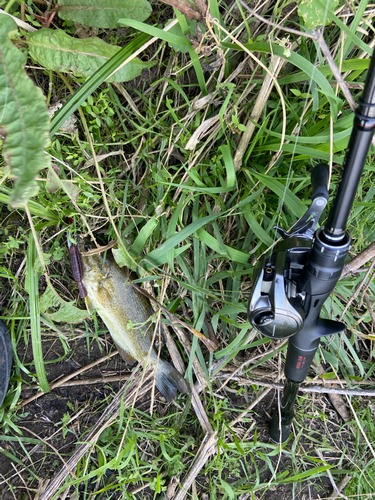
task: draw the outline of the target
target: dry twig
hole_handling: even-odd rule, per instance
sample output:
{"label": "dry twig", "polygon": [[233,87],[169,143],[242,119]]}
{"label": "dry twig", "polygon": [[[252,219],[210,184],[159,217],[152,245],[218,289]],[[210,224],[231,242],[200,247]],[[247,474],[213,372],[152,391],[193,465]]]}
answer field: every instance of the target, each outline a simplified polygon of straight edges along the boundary
{"label": "dry twig", "polygon": [[373,242],[364,250],[358,255],[345,265],[341,275],[340,280],[354,273],[368,262],[375,257],[375,242]]}
{"label": "dry twig", "polygon": [[125,409],[132,404],[135,394],[137,394],[137,399],[144,395],[152,386],[152,379],[151,382],[152,372],[143,378],[143,385],[139,388],[139,384],[142,374],[135,377],[130,385],[125,383],[123,386],[99,419],[85,439],[85,442],[79,445],[76,451],[68,461],[66,465],[59,471],[49,484],[41,496],[39,500],[50,500],[56,493],[62,485],[70,471],[74,470],[78,463],[82,458],[95,444],[103,430],[111,424],[116,419],[120,412],[121,404]]}
{"label": "dry twig", "polygon": [[204,438],[198,451],[193,465],[186,476],[180,487],[180,491],[174,496],[173,500],[183,500],[193,482],[207,461],[211,456],[217,452],[217,443],[218,439],[216,433],[212,434],[207,433]]}
{"label": "dry twig", "polygon": [[338,496],[335,490],[328,498],[328,500],[334,500],[338,498],[342,498],[341,491],[343,491],[345,489],[352,477],[351,475],[345,475],[344,477],[337,487],[338,493],[339,491],[339,496]]}
{"label": "dry twig", "polygon": [[235,154],[234,161],[235,170],[238,171],[241,167],[244,155],[247,149],[256,126],[261,116],[269,96],[273,88],[275,80],[285,62],[281,57],[276,56],[272,56],[269,67],[269,71],[273,74],[267,73],[254,105],[251,115],[246,125],[247,130],[243,133]]}
{"label": "dry twig", "polygon": [[[321,386],[303,385],[299,387],[299,391],[303,392],[324,394],[339,395],[358,396],[362,396],[375,397],[375,390],[357,389],[342,388]],[[266,387],[276,389],[284,389],[284,384],[279,383],[267,382],[260,380],[253,379],[247,378],[233,377],[232,380],[236,381],[240,386],[253,385],[257,385],[262,387]]]}
{"label": "dry twig", "polygon": [[322,52],[326,58],[328,64],[343,93],[348,103],[354,112],[357,106],[355,101],[339,69],[336,64],[328,47],[324,39],[322,32],[318,30],[315,31],[317,41]]}
{"label": "dry twig", "polygon": [[[347,311],[352,303],[358,296],[360,292],[365,285],[367,280],[372,272],[373,269],[375,265],[375,260],[373,260],[367,271],[365,276],[361,282],[358,286],[355,292],[350,298],[345,307],[340,317],[340,321],[343,319]],[[371,282],[371,277],[370,280]]]}
{"label": "dry twig", "polygon": [[[192,405],[199,421],[205,433],[209,434],[213,433],[213,430],[198,394],[195,388],[193,386],[192,391]],[[167,329],[165,329],[165,334],[167,347],[171,355],[174,364],[178,370],[182,373],[184,373],[185,369],[183,361],[181,356],[172,337]]]}
{"label": "dry twig", "polygon": [[[88,370],[101,363],[110,359],[114,355],[118,354],[118,350],[106,356],[102,357],[95,361],[78,370],[73,373],[66,376],[62,378],[56,382],[50,385],[50,389],[52,390],[58,387],[62,386],[69,380]],[[21,408],[31,402],[37,399],[45,394],[44,392],[39,392],[31,397],[21,402],[19,406]]]}
{"label": "dry twig", "polygon": [[138,291],[148,298],[151,301],[156,304],[167,316],[173,325],[179,325],[187,329],[201,340],[211,352],[214,351],[218,348],[218,344],[216,344],[200,332],[181,320],[170,312],[167,308],[160,303],[153,297],[143,289],[136,284],[130,281],[131,285]]}
{"label": "dry twig", "polygon": [[[347,498],[346,496],[341,494],[339,490],[329,469],[326,470],[327,474],[330,480],[335,493],[337,495],[342,498]],[[316,452],[320,459],[325,463],[326,463],[324,459],[323,455],[320,449],[317,449]]]}

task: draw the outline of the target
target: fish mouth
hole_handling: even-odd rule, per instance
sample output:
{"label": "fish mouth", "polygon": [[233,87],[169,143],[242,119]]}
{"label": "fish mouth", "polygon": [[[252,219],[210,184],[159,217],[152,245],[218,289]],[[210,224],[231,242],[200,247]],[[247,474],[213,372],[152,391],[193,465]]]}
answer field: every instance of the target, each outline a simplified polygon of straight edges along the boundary
{"label": "fish mouth", "polygon": [[93,247],[91,243],[88,239],[88,238],[81,235],[75,235],[75,237],[73,241],[70,235],[70,233],[68,230],[67,235],[67,244],[69,249],[70,249],[72,245],[76,245],[78,248],[80,253],[84,252],[88,252],[92,251]]}
{"label": "fish mouth", "polygon": [[108,243],[108,244],[100,246],[96,245],[95,247],[92,243],[88,238],[89,237],[81,237],[82,241],[78,244],[80,251],[83,256],[88,256],[99,255],[111,249],[115,246],[117,245],[117,240],[113,240]]}
{"label": "fish mouth", "polygon": [[92,251],[93,247],[93,246],[88,238],[80,235],[78,235],[77,240],[77,245],[79,249],[80,253],[84,255],[85,252],[89,252]]}

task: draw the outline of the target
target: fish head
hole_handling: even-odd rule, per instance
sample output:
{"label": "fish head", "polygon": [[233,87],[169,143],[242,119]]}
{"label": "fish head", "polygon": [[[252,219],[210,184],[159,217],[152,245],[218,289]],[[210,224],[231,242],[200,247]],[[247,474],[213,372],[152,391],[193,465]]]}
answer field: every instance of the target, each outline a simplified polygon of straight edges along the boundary
{"label": "fish head", "polygon": [[83,281],[96,281],[106,278],[108,274],[109,270],[108,265],[105,263],[101,254],[91,254],[89,253],[93,248],[89,241],[85,238],[79,240],[78,247],[80,254],[82,264],[83,272]]}

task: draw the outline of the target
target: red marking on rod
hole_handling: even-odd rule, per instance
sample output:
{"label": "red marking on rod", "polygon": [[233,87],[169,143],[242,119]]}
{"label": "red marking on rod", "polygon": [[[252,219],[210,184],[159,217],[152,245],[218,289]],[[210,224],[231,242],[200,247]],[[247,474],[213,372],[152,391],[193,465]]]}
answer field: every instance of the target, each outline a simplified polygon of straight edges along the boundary
{"label": "red marking on rod", "polygon": [[296,369],[300,369],[303,368],[306,362],[306,357],[304,356],[300,356],[299,355],[298,360],[296,364]]}

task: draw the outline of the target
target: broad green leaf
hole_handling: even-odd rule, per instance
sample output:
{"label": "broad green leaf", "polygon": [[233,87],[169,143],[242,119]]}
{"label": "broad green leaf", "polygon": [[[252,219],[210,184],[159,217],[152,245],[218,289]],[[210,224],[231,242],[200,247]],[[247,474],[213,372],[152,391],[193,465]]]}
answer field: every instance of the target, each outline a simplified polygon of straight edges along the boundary
{"label": "broad green leaf", "polygon": [[[126,19],[120,19],[119,22],[123,24],[166,41],[170,44],[181,46],[187,46],[196,74],[203,95],[207,95],[206,85],[202,68],[198,56],[191,45],[185,37],[177,36],[170,32],[173,27],[167,31],[156,28],[143,23]],[[190,29],[184,16],[177,10],[175,10],[176,16],[179,21],[183,33],[188,34]],[[168,25],[164,28],[167,29]]]}
{"label": "broad green leaf", "polygon": [[[122,49],[116,46],[111,45],[96,37],[84,39],[76,39],[68,35],[61,29],[54,30],[47,28],[43,28],[36,32],[27,34],[30,56],[42,66],[51,70],[63,72],[71,72],[76,76],[83,76],[88,77],[95,73],[99,68],[118,52]],[[109,82],[122,82],[131,80],[139,76],[143,68],[151,67],[154,63],[143,62],[136,57],[133,60],[121,68],[113,75],[106,80]]]}
{"label": "broad green leaf", "polygon": [[137,268],[137,264],[133,258],[129,253],[125,247],[124,244],[119,244],[119,247],[116,249],[112,249],[113,257],[114,255],[115,260],[119,267],[123,267],[125,266],[133,270],[134,272]]}
{"label": "broad green leaf", "polygon": [[5,159],[12,169],[12,174],[16,179],[15,185],[10,197],[10,204],[14,207],[20,207],[25,206],[29,199],[37,194],[39,188],[35,179],[39,170],[50,166],[50,158],[43,152],[49,143],[49,118],[44,97],[42,93],[26,75],[23,68],[28,56],[13,46],[8,37],[9,32],[17,29],[15,22],[8,16],[0,13],[0,132],[7,137],[3,149]]}
{"label": "broad green leaf", "polygon": [[230,485],[225,481],[221,478],[220,479],[222,488],[226,493],[228,496],[229,500],[234,500],[236,496],[234,491]]}
{"label": "broad green leaf", "polygon": [[140,21],[143,21],[149,17],[152,11],[151,6],[147,0],[68,0],[59,0],[59,17],[64,20],[77,22],[86,26],[110,29],[119,28],[118,18],[124,17]]}
{"label": "broad green leaf", "polygon": [[[346,40],[346,44],[353,43],[366,53],[370,55],[372,54],[372,49],[363,41],[352,31],[352,27],[349,27],[345,24],[329,9],[327,12],[327,17],[334,22],[337,26],[339,28],[347,34]],[[325,4],[324,0],[323,1],[319,0],[314,0],[320,7],[324,9]],[[353,29],[356,30],[359,22],[357,15],[355,15],[356,21],[354,24]],[[358,9],[357,13],[358,15],[358,11],[361,9]]]}
{"label": "broad green leaf", "polygon": [[[200,88],[203,95],[207,95],[208,91],[207,92],[206,82],[201,63],[198,55],[193,48],[189,42],[188,46],[190,58],[191,59]],[[185,35],[189,33],[189,26],[187,18],[177,9],[175,9],[175,13],[182,31]]]}
{"label": "broad green leaf", "polygon": [[[54,291],[49,285],[40,299],[39,307],[41,315],[43,312],[50,320],[58,322],[73,323],[77,323],[89,316],[88,310],[82,310],[76,307],[73,302],[64,302]],[[59,309],[54,312],[49,312],[49,308]]]}
{"label": "broad green leaf", "polygon": [[[199,237],[200,241],[204,242],[207,246],[219,254],[221,253],[221,249],[218,242],[215,238],[202,228],[197,231],[197,236]],[[238,263],[243,264],[247,263],[249,259],[249,255],[236,249],[230,247],[225,245],[226,254],[230,260]]]}
{"label": "broad green leaf", "polygon": [[[143,266],[150,271],[152,268],[149,263],[155,263],[153,267],[162,263],[166,263],[167,254],[169,251],[176,248],[179,244],[190,236],[203,226],[214,220],[220,216],[220,214],[213,214],[200,219],[190,224],[186,227],[177,233],[172,236],[166,241],[157,248],[150,252],[144,259],[147,263]],[[143,260],[140,264],[143,265]]]}
{"label": "broad green leaf", "polygon": [[[313,158],[316,160],[320,159],[324,161],[329,162],[330,160],[330,156],[328,152],[325,152],[320,149],[316,149],[299,145],[291,144],[286,144],[284,143],[282,147],[283,151],[290,153],[294,155],[302,155],[308,158]],[[256,147],[256,151],[263,151],[261,150],[270,151],[278,151],[280,148],[280,143],[268,143],[264,146]],[[341,165],[343,162],[343,157],[338,155],[333,155],[333,159],[334,163]],[[344,138],[346,145],[349,139]],[[295,161],[299,156],[294,156]]]}
{"label": "broad green leaf", "polygon": [[[168,42],[168,44],[171,48],[177,52],[188,53],[189,51],[188,45],[186,44],[183,45],[170,42]],[[171,33],[182,38],[184,37],[181,27],[179,24],[174,25],[169,31],[169,33]],[[190,30],[190,35],[195,36],[197,22],[194,20],[188,20],[187,18],[187,22]],[[169,20],[165,25],[167,26],[173,20]]]}
{"label": "broad green leaf", "polygon": [[259,240],[261,240],[266,246],[270,247],[273,243],[273,239],[268,232],[263,229],[263,228],[257,221],[251,210],[251,206],[247,205],[242,208],[245,218],[250,227]]}
{"label": "broad green leaf", "polygon": [[48,170],[46,185],[46,190],[49,192],[55,192],[61,189],[64,191],[73,202],[77,201],[80,191],[77,185],[73,182],[69,180],[64,179],[60,179],[59,177],[51,166]]}
{"label": "broad green leaf", "polygon": [[[168,44],[171,48],[177,52],[185,53],[189,53],[189,49],[187,45],[183,45],[175,43],[169,42]],[[169,31],[171,33],[182,38],[183,34],[181,28],[179,24],[174,25]]]}
{"label": "broad green leaf", "polygon": [[339,361],[338,357],[334,354],[332,354],[322,347],[321,350],[323,354],[325,361],[331,365],[335,370],[338,370],[338,361]]}
{"label": "broad green leaf", "polygon": [[286,484],[291,483],[295,483],[305,478],[312,478],[318,475],[322,472],[324,472],[328,470],[334,466],[328,465],[324,465],[326,466],[321,466],[312,468],[306,471],[292,476],[285,479],[280,480],[279,483],[283,483]]}
{"label": "broad green leaf", "polygon": [[120,25],[125,25],[148,34],[154,37],[160,38],[162,40],[166,41],[170,44],[180,45],[182,46],[189,47],[189,43],[185,37],[176,35],[172,33],[173,27],[167,31],[139,22],[124,18],[119,20]]}
{"label": "broad green leaf", "polygon": [[[141,266],[146,270],[150,270],[167,262],[170,255],[170,251],[174,249],[174,255],[175,257],[184,252],[190,245],[190,243],[178,248],[179,244],[191,235],[196,232],[200,240],[216,252],[220,253],[220,247],[216,239],[204,230],[202,227],[224,214],[212,214],[193,222],[177,233],[173,235],[157,248],[149,253],[141,262]],[[249,256],[245,253],[225,245],[225,250],[230,259],[236,262],[244,264],[248,262]],[[233,206],[231,210],[242,207],[256,199],[263,190],[259,188],[256,192],[242,200],[238,204]],[[224,193],[225,189],[221,188]]]}
{"label": "broad green leaf", "polygon": [[[171,218],[167,228],[166,237],[167,240],[173,236],[176,232],[177,226],[178,221],[184,207],[184,202],[186,193],[182,193],[179,203],[175,209],[173,210]],[[174,257],[175,253],[173,248],[166,253],[166,261],[174,275]]]}
{"label": "broad green leaf", "polygon": [[58,311],[53,313],[45,313],[47,317],[53,321],[58,322],[62,322],[70,324],[73,323],[78,323],[89,316],[88,310],[82,310],[78,308],[72,303],[63,303]]}
{"label": "broad green leaf", "polygon": [[[370,59],[347,59],[349,60],[342,61],[340,67],[342,72],[351,71],[365,70],[369,68]],[[305,80],[308,78],[304,72],[297,72],[283,77],[279,79],[279,84],[283,85],[291,83],[300,82]],[[322,75],[332,77],[332,69],[327,65],[317,66],[317,67]]]}
{"label": "broad green leaf", "polygon": [[[358,26],[362,23],[362,19],[366,10],[368,4],[371,0],[361,0],[358,6],[355,10],[355,15],[353,20],[350,24],[350,29],[353,34],[357,32]],[[345,37],[344,45],[342,51],[342,56],[340,53],[340,59],[346,59],[348,55],[351,50],[352,39],[348,37]]]}
{"label": "broad green leaf", "polygon": [[[327,373],[320,374],[319,377],[325,379],[329,380],[332,379],[336,379],[337,375],[335,372],[325,372]],[[375,365],[374,366],[375,368]]]}
{"label": "broad green leaf", "polygon": [[[152,259],[153,260],[149,259],[149,255],[151,255],[152,251],[150,254],[146,255],[142,261],[141,262],[141,267],[147,271],[149,271],[167,262],[167,252],[165,253],[158,253],[155,258],[154,255]],[[181,254],[185,252],[191,245],[190,243],[187,244],[182,246],[174,249],[174,256],[176,257]]]}
{"label": "broad green leaf", "polygon": [[[179,184],[167,182],[160,181],[158,177],[158,183],[163,184],[167,186],[177,187],[184,191],[193,192],[216,194],[216,193],[220,194],[225,192],[229,192],[234,190],[236,186],[234,185],[227,187],[220,187],[208,188],[201,186],[193,186],[186,184]],[[187,171],[188,175],[193,178],[192,171]]]}
{"label": "broad green leaf", "polygon": [[[322,132],[317,135],[314,135],[310,137],[301,135],[299,136],[286,134],[284,139],[298,144],[300,143],[305,144],[311,144],[322,150],[322,149],[327,142],[330,147],[329,141],[330,141],[329,129],[327,128]],[[335,133],[335,127],[334,129],[334,133],[332,137],[334,143],[338,143],[345,139],[348,143],[348,138],[351,134],[354,115],[350,115],[345,120],[339,120],[335,123],[339,131],[340,132]],[[272,137],[281,138],[281,133],[275,132],[271,130],[267,130],[267,133]],[[337,149],[336,150],[334,146],[333,151],[341,151],[346,148]],[[346,128],[341,130],[344,124]]]}
{"label": "broad green leaf", "polygon": [[219,147],[219,149],[223,156],[224,165],[226,170],[227,176],[227,187],[231,187],[235,186],[236,182],[236,175],[233,160],[231,149],[229,145],[223,145]]}
{"label": "broad green leaf", "polygon": [[339,3],[339,0],[325,0],[324,6],[319,2],[315,0],[298,0],[298,13],[302,18],[306,27],[312,30],[319,26],[325,25],[329,24],[330,20],[327,15],[328,11],[334,11],[337,7]]}
{"label": "broad green leaf", "polygon": [[[28,201],[28,207],[31,214],[46,220],[52,221],[50,222],[54,224],[59,224],[59,217],[58,213],[52,210],[45,208],[44,206],[33,200]],[[11,191],[8,187],[0,186],[0,202],[6,204],[10,204],[11,195]]]}
{"label": "broad green leaf", "polygon": [[150,36],[142,33],[132,40],[127,46],[123,48],[113,56],[102,66],[77,90],[54,116],[51,121],[51,127],[50,134],[52,138],[57,131],[58,131],[61,126],[78,108],[86,98],[90,95],[114,72],[121,66],[123,62],[127,60],[131,55],[149,40]]}
{"label": "broad green leaf", "polygon": [[139,256],[144,248],[147,240],[155,229],[159,222],[156,216],[154,216],[143,226],[136,239],[132,245],[130,249],[131,253],[136,256]]}
{"label": "broad green leaf", "polygon": [[60,301],[53,289],[52,289],[49,285],[43,294],[40,298],[39,305],[40,313],[43,313],[52,307],[56,307],[60,302]]}
{"label": "broad green leaf", "polygon": [[[364,377],[365,373],[363,365],[357,354],[356,350],[353,347],[348,338],[344,333],[341,337],[346,345],[348,350],[353,358],[355,362],[355,364],[358,368],[362,377]],[[340,354],[341,352],[344,349],[340,349]]]}

